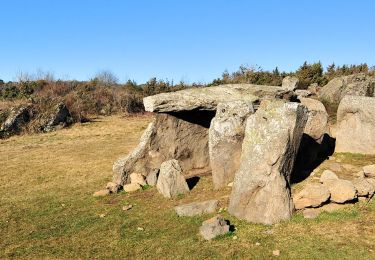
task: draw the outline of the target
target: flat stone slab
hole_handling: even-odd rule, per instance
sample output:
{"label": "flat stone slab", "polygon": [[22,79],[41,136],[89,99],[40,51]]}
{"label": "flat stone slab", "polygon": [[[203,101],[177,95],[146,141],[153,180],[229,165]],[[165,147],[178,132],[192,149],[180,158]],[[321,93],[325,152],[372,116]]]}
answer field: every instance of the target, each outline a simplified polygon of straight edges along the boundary
{"label": "flat stone slab", "polygon": [[217,207],[218,207],[219,201],[217,200],[207,200],[209,201],[198,202],[177,206],[176,205],[175,210],[178,216],[193,216],[205,214],[213,213],[215,212]]}
{"label": "flat stone slab", "polygon": [[193,88],[177,91],[176,92],[162,93],[144,98],[143,100],[146,112],[173,112],[197,110],[207,110],[211,111],[216,110],[218,103],[240,100],[255,102],[262,98],[283,98],[289,96],[293,96],[293,92],[284,88],[275,86],[256,85],[250,84],[229,84],[217,86],[200,88]]}

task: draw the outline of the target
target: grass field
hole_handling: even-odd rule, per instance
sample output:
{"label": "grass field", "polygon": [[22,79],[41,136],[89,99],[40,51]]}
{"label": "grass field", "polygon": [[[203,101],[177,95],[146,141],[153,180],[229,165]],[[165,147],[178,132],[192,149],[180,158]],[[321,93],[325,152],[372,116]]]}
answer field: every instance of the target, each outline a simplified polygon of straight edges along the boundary
{"label": "grass field", "polygon": [[[188,202],[214,198],[219,198],[224,209],[230,193],[229,188],[216,192],[212,190],[210,176],[202,177],[195,188],[188,194],[172,200],[164,199],[154,187],[131,194],[121,193],[103,198],[93,198],[92,193],[97,190],[102,189],[111,178],[111,165],[119,156],[127,153],[136,145],[141,134],[152,117],[136,117],[126,118],[115,116],[98,119],[93,122],[80,125],[52,133],[14,137],[0,142],[0,258],[38,259],[42,258],[65,259],[79,258],[166,259],[244,258],[249,259],[266,259],[272,257],[272,251],[278,249],[281,259],[375,259],[375,199],[368,204],[357,204],[335,213],[323,213],[316,219],[306,220],[299,213],[290,221],[271,226],[249,224],[231,217],[224,210],[223,215],[237,228],[233,234],[207,242],[197,235],[201,222],[211,216],[193,217],[177,217],[173,210],[173,206]],[[125,212],[121,207],[130,203],[135,207]],[[361,165],[361,157],[355,157],[357,165]]]}

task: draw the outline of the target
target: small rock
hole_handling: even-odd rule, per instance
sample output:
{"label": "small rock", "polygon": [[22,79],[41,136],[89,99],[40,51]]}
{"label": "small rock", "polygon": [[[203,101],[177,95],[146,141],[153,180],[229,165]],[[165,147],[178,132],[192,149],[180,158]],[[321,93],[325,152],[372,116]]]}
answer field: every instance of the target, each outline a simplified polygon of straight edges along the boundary
{"label": "small rock", "polygon": [[127,192],[134,192],[140,190],[142,188],[141,185],[140,185],[137,183],[129,183],[131,184],[127,184],[123,186],[124,191]]}
{"label": "small rock", "polygon": [[100,190],[95,192],[93,195],[95,197],[102,197],[106,196],[110,194],[110,191],[107,189],[103,189],[105,190]]}
{"label": "small rock", "polygon": [[333,156],[329,156],[328,159],[332,161],[336,160],[337,159]]}
{"label": "small rock", "polygon": [[103,218],[107,215],[103,214],[100,214],[99,217],[101,218]]}
{"label": "small rock", "polygon": [[331,201],[338,203],[344,203],[348,201],[350,201],[356,198],[357,196],[357,191],[355,187],[351,182],[347,180],[343,180],[339,179],[340,180],[332,180],[328,181],[324,184],[329,190],[331,194]]}
{"label": "small rock", "polygon": [[330,193],[328,189],[324,186],[320,184],[308,184],[303,190],[298,193],[293,197],[293,201],[296,209],[302,209],[308,207],[317,207],[321,205],[325,202],[330,198]]}
{"label": "small rock", "polygon": [[346,208],[348,205],[343,204],[329,203],[324,205],[320,208],[318,208],[322,211],[330,213]]}
{"label": "small rock", "polygon": [[131,209],[133,206],[134,205],[128,204],[130,205],[123,206],[122,209],[123,211],[127,211]]}
{"label": "small rock", "polygon": [[353,181],[353,184],[357,190],[358,193],[356,194],[360,197],[371,197],[374,195],[375,191],[375,186],[366,180],[368,179],[362,178],[364,179],[357,179]]}
{"label": "small rock", "polygon": [[142,186],[145,186],[146,184],[145,178],[142,174],[133,172],[133,173],[130,174],[130,183],[133,184],[138,184]]}
{"label": "small rock", "polygon": [[146,181],[148,185],[155,186],[157,182],[157,180],[159,173],[159,169],[154,169],[147,175],[146,180]]}
{"label": "small rock", "polygon": [[144,231],[144,228],[141,227],[137,227],[137,230],[140,231]]}
{"label": "small rock", "polygon": [[219,215],[214,217],[203,222],[201,227],[200,228],[200,233],[203,238],[207,240],[210,240],[220,235],[223,235],[229,232],[229,226],[222,216]]}
{"label": "small rock", "polygon": [[271,253],[273,253],[273,255],[278,257],[279,255],[280,257],[280,250],[275,250]]}
{"label": "small rock", "polygon": [[209,201],[198,202],[177,206],[176,205],[175,210],[178,216],[194,216],[204,214],[214,213],[220,201],[216,200],[207,200]]}
{"label": "small rock", "polygon": [[375,178],[375,164],[371,165],[368,165],[363,167],[363,171],[365,176],[371,178]]}
{"label": "small rock", "polygon": [[232,187],[233,186],[233,182],[231,182],[227,184],[228,187]]}
{"label": "small rock", "polygon": [[262,244],[258,242],[255,243],[256,246],[260,246]]}
{"label": "small rock", "polygon": [[303,212],[303,214],[304,218],[311,219],[315,218],[320,214],[320,210],[318,209],[305,209]]}
{"label": "small rock", "polygon": [[237,240],[239,238],[237,236],[233,236],[233,240]]}
{"label": "small rock", "polygon": [[119,189],[119,185],[116,183],[112,182],[108,182],[106,186],[106,190],[107,188],[110,192],[111,193],[117,193]]}
{"label": "small rock", "polygon": [[182,173],[182,169],[178,160],[172,159],[173,160],[166,161],[161,164],[160,172],[156,186],[158,190],[164,197],[169,198],[177,197],[179,194],[183,194],[189,191],[188,185]]}
{"label": "small rock", "polygon": [[339,179],[337,175],[333,172],[330,170],[324,170],[319,180],[321,183],[325,183],[327,181],[333,180],[337,180]]}

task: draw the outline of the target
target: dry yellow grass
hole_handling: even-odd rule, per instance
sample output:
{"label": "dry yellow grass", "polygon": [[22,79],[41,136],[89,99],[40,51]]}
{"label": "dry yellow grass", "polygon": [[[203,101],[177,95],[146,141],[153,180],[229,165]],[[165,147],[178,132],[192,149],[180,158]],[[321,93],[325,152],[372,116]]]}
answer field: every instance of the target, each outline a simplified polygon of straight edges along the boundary
{"label": "dry yellow grass", "polygon": [[[56,259],[87,258],[134,258],[143,259],[147,258],[168,259],[182,258],[195,259],[218,258],[247,258],[266,259],[272,257],[272,250],[277,249],[281,251],[280,259],[366,259],[375,258],[375,205],[374,201],[367,205],[359,204],[333,214],[325,213],[313,220],[306,220],[297,214],[291,221],[272,226],[250,224],[233,218],[224,211],[223,215],[235,225],[237,240],[233,240],[231,235],[208,242],[201,239],[197,234],[201,222],[210,216],[187,218],[178,218],[173,211],[173,206],[188,202],[212,198],[219,198],[223,208],[226,205],[230,188],[219,191],[213,191],[210,176],[202,177],[197,186],[189,193],[176,199],[166,200],[153,188],[131,194],[121,193],[98,199],[92,197],[93,192],[102,188],[111,178],[112,164],[119,156],[127,153],[136,145],[143,130],[152,117],[136,117],[126,118],[115,116],[98,119],[94,122],[75,126],[54,133],[19,136],[0,141],[0,258],[52,258]],[[125,213],[121,208],[129,203],[135,206]],[[145,231],[138,231],[136,227],[142,227]],[[348,156],[342,155],[343,162]],[[365,159],[355,157],[359,161]],[[105,214],[103,218],[98,216]]]}

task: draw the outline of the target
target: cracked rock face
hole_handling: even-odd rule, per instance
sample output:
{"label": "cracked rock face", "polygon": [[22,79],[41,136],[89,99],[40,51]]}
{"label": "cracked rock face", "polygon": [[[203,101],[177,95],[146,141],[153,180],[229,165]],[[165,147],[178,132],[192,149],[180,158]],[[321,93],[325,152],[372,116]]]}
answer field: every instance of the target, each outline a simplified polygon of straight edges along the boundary
{"label": "cracked rock face", "polygon": [[230,197],[229,212],[238,218],[257,223],[270,224],[291,218],[293,210],[293,203],[291,198],[290,185],[290,177],[302,135],[307,119],[307,110],[304,106],[297,103],[285,103],[281,101],[263,101],[255,114],[249,116],[246,123],[245,135],[242,147],[242,154],[240,167],[235,176],[232,192]]}
{"label": "cracked rock face", "polygon": [[371,97],[349,96],[345,96],[340,103],[337,113],[336,142],[335,152],[343,152],[367,154],[375,154],[375,98]]}
{"label": "cracked rock face", "polygon": [[229,183],[233,181],[235,173],[239,167],[240,163],[242,142],[244,135],[245,121],[249,114],[254,113],[254,107],[251,102],[239,101],[227,102],[218,104],[216,115],[211,122],[209,133],[209,144],[210,164],[212,171],[212,175],[214,187],[216,189],[224,187]]}

